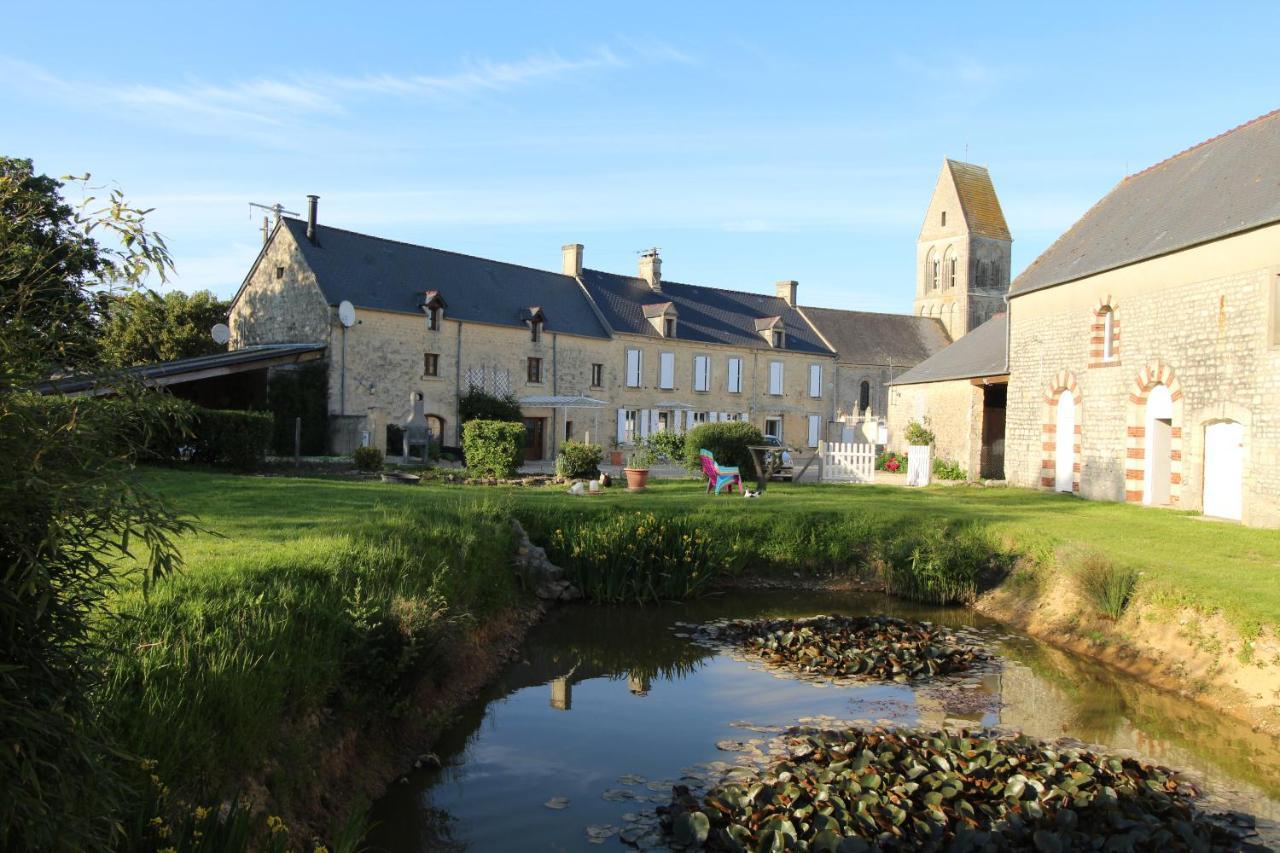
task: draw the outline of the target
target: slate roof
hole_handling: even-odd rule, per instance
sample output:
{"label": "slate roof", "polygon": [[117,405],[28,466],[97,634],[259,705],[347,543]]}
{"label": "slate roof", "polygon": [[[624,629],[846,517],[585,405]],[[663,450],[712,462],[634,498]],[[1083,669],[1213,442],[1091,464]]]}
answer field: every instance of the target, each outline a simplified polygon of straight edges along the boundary
{"label": "slate roof", "polygon": [[947,158],[946,163],[955,184],[967,224],[972,234],[1008,241],[1012,238],[987,168]]}
{"label": "slate roof", "polygon": [[645,317],[645,305],[670,302],[675,305],[679,317],[678,339],[754,348],[770,348],[757,330],[757,321],[766,318],[781,317],[786,330],[785,350],[792,351],[832,354],[802,316],[782,299],[774,296],[663,281],[660,293],[652,291],[645,280],[591,269],[583,269],[582,281],[608,323],[615,331],[654,337],[661,337]]}
{"label": "slate roof", "polygon": [[850,364],[913,366],[952,343],[941,321],[935,318],[801,306],[801,310],[837,352],[839,360]]}
{"label": "slate roof", "polygon": [[1008,372],[1007,361],[1008,326],[1006,313],[999,313],[952,344],[890,381],[888,385],[904,385],[1001,375]]}
{"label": "slate roof", "polygon": [[1009,295],[1014,296],[1046,288],[1192,246],[1280,220],[1280,109],[1204,142],[1122,180],[1013,282]]}
{"label": "slate roof", "polygon": [[446,316],[456,319],[522,327],[533,305],[541,308],[545,316],[545,331],[604,338],[609,336],[574,278],[557,273],[375,237],[320,224],[316,225],[316,245],[306,239],[306,222],[286,217],[281,220],[299,245],[304,258],[311,267],[326,301],[334,305],[348,299],[358,308],[420,314],[425,291],[436,289],[447,303]]}

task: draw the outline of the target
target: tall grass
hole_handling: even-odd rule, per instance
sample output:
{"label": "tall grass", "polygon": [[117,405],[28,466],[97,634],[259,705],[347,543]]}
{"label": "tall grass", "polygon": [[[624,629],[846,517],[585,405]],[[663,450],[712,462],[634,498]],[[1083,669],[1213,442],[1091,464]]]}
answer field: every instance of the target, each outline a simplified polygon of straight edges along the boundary
{"label": "tall grass", "polygon": [[996,573],[1007,560],[1001,553],[989,534],[974,525],[925,524],[921,527],[901,531],[899,537],[886,541],[881,548],[877,564],[887,592],[916,601],[942,605],[973,602],[986,573]]}
{"label": "tall grass", "polygon": [[1108,556],[1096,551],[1086,551],[1075,559],[1075,571],[1082,593],[1099,614],[1113,621],[1120,620],[1135,595],[1140,573],[1131,567],[1117,566]]}

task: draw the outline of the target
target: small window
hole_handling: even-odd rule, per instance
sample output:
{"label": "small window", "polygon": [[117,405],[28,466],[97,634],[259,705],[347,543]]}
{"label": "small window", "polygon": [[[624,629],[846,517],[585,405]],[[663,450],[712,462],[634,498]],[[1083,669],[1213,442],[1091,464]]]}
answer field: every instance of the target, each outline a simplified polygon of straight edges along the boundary
{"label": "small window", "polygon": [[285,266],[277,266],[275,269],[275,276],[277,280],[283,279],[285,270]]}
{"label": "small window", "polygon": [[593,363],[591,366],[591,387],[596,388],[604,387],[603,377],[604,365],[601,363]]}
{"label": "small window", "polygon": [[642,351],[638,349],[627,349],[626,387],[637,388],[641,387],[642,371],[643,362]]}
{"label": "small window", "polygon": [[542,372],[543,359],[539,357],[529,357],[527,360],[527,381],[530,383],[540,383],[543,381]]}
{"label": "small window", "polygon": [[1114,316],[1114,311],[1109,307],[1103,310],[1103,344],[1102,357],[1103,361],[1113,361],[1115,357]]}
{"label": "small window", "polygon": [[542,335],[542,321],[538,320],[533,320],[530,325],[531,335],[531,341],[535,343],[540,342]]}
{"label": "small window", "polygon": [[780,330],[772,330],[772,346],[775,348],[784,348],[785,339],[784,332]]}
{"label": "small window", "polygon": [[858,414],[860,415],[868,409],[870,405],[870,382],[865,380],[860,383],[859,390],[859,399]]}
{"label": "small window", "polygon": [[769,394],[774,395],[781,395],[783,392],[783,363],[779,361],[772,361],[769,365]]}
{"label": "small window", "polygon": [[440,308],[436,307],[430,307],[427,313],[427,329],[430,331],[438,331],[440,327]]}
{"label": "small window", "polygon": [[664,337],[670,338],[675,336],[676,322],[674,318],[666,317],[663,321],[663,333]]}
{"label": "small window", "polygon": [[742,359],[738,357],[731,357],[728,361],[727,389],[729,393],[741,393],[742,387]]}
{"label": "small window", "polygon": [[941,215],[941,226],[945,227],[947,223],[947,212],[942,210]]}
{"label": "small window", "polygon": [[704,411],[692,413],[693,423],[698,424],[707,423],[709,413]]}
{"label": "small window", "polygon": [[435,353],[424,353],[424,376],[433,377],[438,376],[438,365],[439,355]]}
{"label": "small window", "polygon": [[706,392],[710,390],[710,358],[707,356],[700,355],[694,357],[694,392]]}
{"label": "small window", "polygon": [[774,437],[780,440],[782,439],[782,421],[781,417],[774,416],[770,417],[766,417],[764,422],[765,426],[765,435]]}

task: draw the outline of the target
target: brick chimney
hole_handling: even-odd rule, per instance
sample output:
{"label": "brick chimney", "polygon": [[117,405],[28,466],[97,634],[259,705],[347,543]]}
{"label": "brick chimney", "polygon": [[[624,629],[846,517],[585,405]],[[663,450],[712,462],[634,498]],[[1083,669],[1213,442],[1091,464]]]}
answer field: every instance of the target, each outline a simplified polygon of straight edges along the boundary
{"label": "brick chimney", "polygon": [[790,306],[796,306],[798,282],[794,280],[776,281],[776,296],[782,299]]}
{"label": "brick chimney", "polygon": [[645,280],[653,291],[661,293],[661,261],[658,248],[654,247],[641,253],[639,263],[639,277]]}
{"label": "brick chimney", "polygon": [[562,273],[567,276],[580,277],[583,269],[583,243],[565,244],[562,248]]}
{"label": "brick chimney", "polygon": [[310,194],[308,196],[307,229],[306,234],[308,241],[315,245],[316,242],[316,227],[317,221],[318,195]]}

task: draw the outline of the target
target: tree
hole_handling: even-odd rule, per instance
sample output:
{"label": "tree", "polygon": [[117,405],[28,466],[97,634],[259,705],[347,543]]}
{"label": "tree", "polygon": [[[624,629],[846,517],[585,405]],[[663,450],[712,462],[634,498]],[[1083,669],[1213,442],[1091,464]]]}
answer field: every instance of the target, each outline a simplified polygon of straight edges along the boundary
{"label": "tree", "polygon": [[459,397],[459,422],[464,424],[473,420],[492,420],[520,422],[523,417],[519,402],[513,395],[497,396],[473,387]]}
{"label": "tree", "polygon": [[209,334],[212,326],[225,320],[230,302],[221,301],[210,291],[204,290],[189,294],[176,290],[161,294],[146,290],[107,297],[103,303],[100,340],[103,358],[113,366],[124,367],[223,352],[226,346],[216,343]]}
{"label": "tree", "polygon": [[119,559],[127,554],[141,559],[144,586],[167,575],[180,564],[173,537],[191,527],[136,485],[129,473],[135,457],[159,430],[182,429],[171,397],[112,380],[117,398],[40,396],[34,389],[56,367],[102,368],[93,356],[91,305],[97,288],[139,288],[151,273],[162,278],[173,265],[162,240],[146,229],[146,211],[129,206],[117,190],[103,203],[89,198],[74,210],[57,199],[58,181],[32,173],[30,161],[0,159],[0,379],[0,778],[6,779],[0,803],[0,850],[74,850],[107,848],[128,790],[119,771],[119,757],[95,712],[93,696],[103,667],[95,626],[114,617],[104,604],[116,585],[126,579]]}

